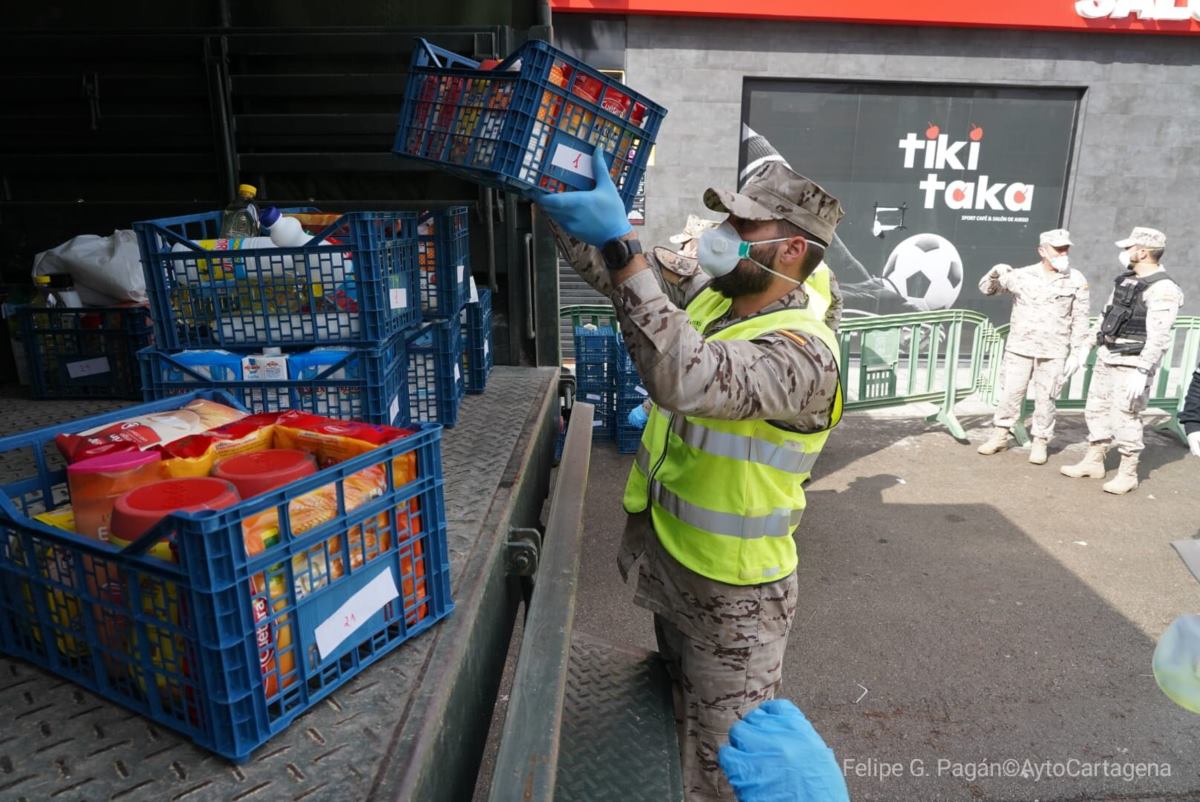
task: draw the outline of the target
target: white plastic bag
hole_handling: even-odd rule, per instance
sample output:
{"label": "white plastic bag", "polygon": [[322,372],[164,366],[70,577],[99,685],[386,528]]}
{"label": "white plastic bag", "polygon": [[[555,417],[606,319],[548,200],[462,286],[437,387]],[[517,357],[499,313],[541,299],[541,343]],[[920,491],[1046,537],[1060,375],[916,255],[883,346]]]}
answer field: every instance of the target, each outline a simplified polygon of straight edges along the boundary
{"label": "white plastic bag", "polygon": [[69,274],[83,303],[90,306],[106,306],[129,303],[145,303],[147,296],[136,236],[132,230],[115,230],[112,236],[80,235],[56,247],[35,255],[32,276],[59,273]]}

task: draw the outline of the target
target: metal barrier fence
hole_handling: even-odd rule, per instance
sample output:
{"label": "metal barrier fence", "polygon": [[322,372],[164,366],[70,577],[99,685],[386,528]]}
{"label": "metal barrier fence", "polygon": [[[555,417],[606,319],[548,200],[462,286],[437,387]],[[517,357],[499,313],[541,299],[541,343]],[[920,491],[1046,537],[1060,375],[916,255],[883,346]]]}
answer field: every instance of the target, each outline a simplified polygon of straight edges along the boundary
{"label": "metal barrier fence", "polygon": [[842,371],[842,385],[846,411],[884,408],[917,402],[935,402],[939,408],[926,419],[942,423],[956,438],[965,439],[965,431],[953,412],[957,402],[986,388],[982,380],[993,372],[995,328],[985,316],[969,310],[944,310],[931,312],[858,318],[843,321],[839,331]]}
{"label": "metal barrier fence", "polygon": [[[1009,325],[995,326],[985,315],[969,310],[945,310],[929,312],[843,319],[839,332],[842,370],[841,381],[847,411],[885,408],[917,402],[933,402],[938,409],[926,419],[944,425],[955,438],[966,439],[965,431],[954,413],[955,404],[974,393],[993,405],[997,403],[1001,380],[1001,366]],[[1200,317],[1179,317],[1174,328],[1175,337],[1156,376],[1148,407],[1167,413],[1169,418],[1154,426],[1170,432],[1186,444],[1186,435],[1177,420],[1200,352]],[[1097,353],[1093,350],[1087,365],[1065,384],[1058,401],[1059,409],[1084,409]],[[614,316],[611,307],[564,307],[560,314],[573,317],[574,323],[597,322]],[[1033,404],[1028,397],[1013,434],[1024,445],[1030,440],[1023,423]]]}

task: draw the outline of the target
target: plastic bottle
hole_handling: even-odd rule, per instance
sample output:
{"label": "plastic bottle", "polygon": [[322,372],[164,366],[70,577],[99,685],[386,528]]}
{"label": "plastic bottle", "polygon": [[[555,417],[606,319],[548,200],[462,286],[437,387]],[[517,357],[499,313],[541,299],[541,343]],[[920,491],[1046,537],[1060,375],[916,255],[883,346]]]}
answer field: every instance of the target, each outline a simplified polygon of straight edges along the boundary
{"label": "plastic bottle", "polygon": [[253,201],[258,191],[255,186],[247,184],[243,184],[238,186],[238,198],[224,209],[221,228],[221,238],[242,237],[257,237],[261,234],[258,210]]}
{"label": "plastic bottle", "polygon": [[73,285],[73,281],[68,274],[47,274],[34,277],[36,296],[32,302],[33,307],[46,308],[78,308],[84,306]]}

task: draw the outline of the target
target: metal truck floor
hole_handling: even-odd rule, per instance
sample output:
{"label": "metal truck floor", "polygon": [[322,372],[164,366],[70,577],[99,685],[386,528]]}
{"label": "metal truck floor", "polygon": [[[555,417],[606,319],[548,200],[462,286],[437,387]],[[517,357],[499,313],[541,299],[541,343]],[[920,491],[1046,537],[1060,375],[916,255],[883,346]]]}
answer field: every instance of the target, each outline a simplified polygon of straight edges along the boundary
{"label": "metal truck floor", "polygon": [[[401,797],[413,760],[440,761],[414,740],[413,734],[434,733],[450,723],[432,719],[443,706],[419,697],[439,685],[444,666],[432,664],[474,623],[471,580],[462,581],[479,554],[490,550],[496,508],[509,506],[518,475],[527,468],[525,455],[557,390],[557,370],[496,367],[484,395],[465,398],[457,427],[443,431],[443,454],[452,590],[458,608],[447,620],[403,646],[329,696],[254,753],[248,762],[238,767],[195,747],[177,734],[26,663],[0,656],[0,800],[175,800],[201,802],[220,800],[352,800]],[[0,434],[10,434],[129,405],[125,402],[40,402],[0,396]],[[17,467],[0,462],[0,478],[9,481]],[[477,724],[485,732],[491,713],[490,706]]]}

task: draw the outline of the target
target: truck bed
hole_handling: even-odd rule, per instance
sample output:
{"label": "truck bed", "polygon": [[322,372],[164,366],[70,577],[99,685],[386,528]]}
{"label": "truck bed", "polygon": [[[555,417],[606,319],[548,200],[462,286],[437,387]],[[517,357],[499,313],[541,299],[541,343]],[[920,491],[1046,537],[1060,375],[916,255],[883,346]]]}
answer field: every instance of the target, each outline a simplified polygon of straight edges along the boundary
{"label": "truck bed", "polygon": [[[557,419],[557,369],[496,367],[484,395],[465,398],[457,427],[443,431],[443,456],[454,611],[447,620],[403,646],[332,694],[253,754],[247,763],[236,766],[197,748],[178,735],[33,666],[0,655],[0,798],[8,800],[248,800],[469,799],[484,742],[521,589],[504,571],[509,528],[536,526],[547,488]],[[10,434],[123,406],[115,402],[39,402],[0,396],[0,434]],[[0,462],[3,480],[19,478],[28,467]]]}

